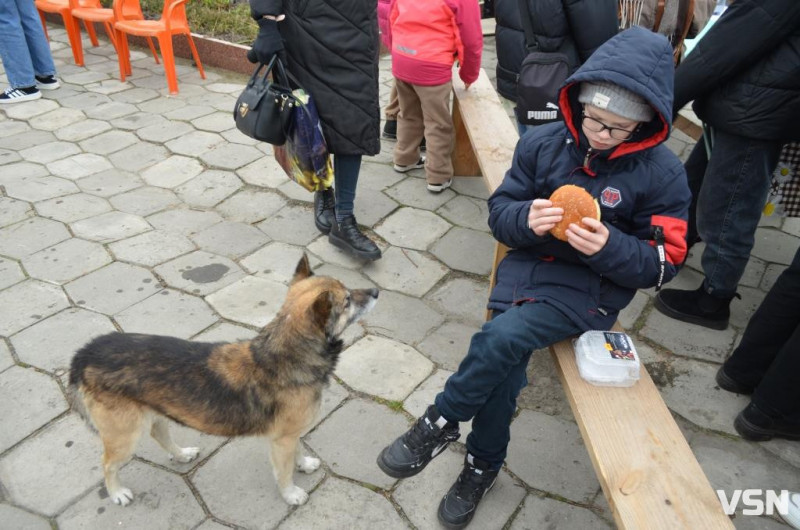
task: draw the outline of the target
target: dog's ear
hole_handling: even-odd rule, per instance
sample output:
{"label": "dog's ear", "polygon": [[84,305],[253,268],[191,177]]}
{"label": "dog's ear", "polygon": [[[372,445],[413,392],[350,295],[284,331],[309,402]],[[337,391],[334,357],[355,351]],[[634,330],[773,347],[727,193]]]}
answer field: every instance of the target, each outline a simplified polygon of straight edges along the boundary
{"label": "dog's ear", "polygon": [[325,330],[332,310],[332,303],[329,291],[323,291],[316,298],[312,306],[312,319],[319,325],[321,329]]}
{"label": "dog's ear", "polygon": [[294,283],[307,278],[313,275],[308,258],[305,252],[304,252],[296,267],[296,269],[293,277],[291,283]]}

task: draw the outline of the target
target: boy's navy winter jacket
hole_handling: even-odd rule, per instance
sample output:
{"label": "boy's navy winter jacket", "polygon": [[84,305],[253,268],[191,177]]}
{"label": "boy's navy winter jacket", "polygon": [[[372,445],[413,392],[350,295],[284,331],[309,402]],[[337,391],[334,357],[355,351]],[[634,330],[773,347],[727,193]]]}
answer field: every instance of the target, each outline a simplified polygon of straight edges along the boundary
{"label": "boy's navy winter jacket", "polygon": [[[582,329],[609,329],[614,323],[619,311],[629,303],[637,289],[653,287],[674,277],[686,254],[685,238],[690,195],[682,163],[663,143],[669,135],[673,93],[673,67],[672,49],[665,37],[635,26],[616,35],[595,52],[565,83],[558,97],[565,121],[539,127],[523,136],[516,147],[512,165],[503,182],[489,199],[489,224],[496,239],[512,249],[498,267],[495,287],[490,295],[489,308],[503,311],[518,303],[548,303],[557,307]],[[527,217],[533,198],[548,198],[554,190],[564,184],[580,185],[600,202],[602,221],[611,232],[606,245],[593,256],[586,256],[569,245],[548,235],[540,237],[527,227]],[[631,139],[606,152],[594,152],[581,132],[582,106],[578,101],[580,83],[586,81],[608,81],[642,95],[658,111],[653,120],[642,125]],[[662,267],[656,240],[663,240],[665,253]]]}

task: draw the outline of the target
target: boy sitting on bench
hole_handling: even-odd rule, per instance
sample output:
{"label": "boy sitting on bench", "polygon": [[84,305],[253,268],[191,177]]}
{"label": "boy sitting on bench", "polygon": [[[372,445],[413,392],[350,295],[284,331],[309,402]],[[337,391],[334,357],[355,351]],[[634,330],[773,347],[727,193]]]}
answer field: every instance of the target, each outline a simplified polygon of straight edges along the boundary
{"label": "boy sitting on bench", "polygon": [[[526,368],[531,352],[588,330],[608,330],[639,288],[658,286],[674,277],[687,252],[685,238],[690,195],[681,161],[662,144],[669,137],[673,92],[672,48],[664,37],[636,26],[609,39],[566,82],[558,98],[565,122],[541,126],[523,136],[516,146],[512,166],[489,200],[489,224],[496,239],[511,249],[498,268],[488,305],[494,316],[472,338],[466,357],[422,417],[405,433],[380,452],[378,466],[395,479],[416,475],[459,434],[458,423],[473,420],[471,433],[466,440],[467,454],[462,472],[439,505],[438,518],[447,528],[462,528],[470,522],[483,495],[491,488],[505,458],[517,396],[526,383]],[[548,234],[564,213],[546,198],[562,184],[579,185],[600,201],[602,221],[583,218],[588,230],[572,223],[563,242]]]}

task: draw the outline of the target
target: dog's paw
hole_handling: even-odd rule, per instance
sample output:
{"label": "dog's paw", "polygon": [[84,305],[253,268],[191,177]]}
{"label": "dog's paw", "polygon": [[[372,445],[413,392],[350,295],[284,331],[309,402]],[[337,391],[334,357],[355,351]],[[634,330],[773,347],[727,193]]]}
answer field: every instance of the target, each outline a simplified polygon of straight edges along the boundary
{"label": "dog's paw", "polygon": [[319,459],[314,457],[304,456],[297,463],[297,469],[302,472],[309,474],[314,472],[319,468],[321,463]]}
{"label": "dog's paw", "polygon": [[[174,459],[179,462],[184,463],[189,462],[193,460],[198,456],[200,449],[197,447],[183,447],[185,448],[180,448],[180,452],[176,455],[174,455]],[[171,458],[173,458],[171,454]]]}
{"label": "dog's paw", "polygon": [[288,504],[293,505],[301,505],[306,503],[308,499],[308,495],[306,491],[295,485],[293,485],[288,487],[282,491],[282,495],[284,499]]}
{"label": "dog's paw", "polygon": [[111,499],[115,504],[123,506],[127,506],[133,499],[133,494],[130,489],[124,487],[112,492],[108,492]]}

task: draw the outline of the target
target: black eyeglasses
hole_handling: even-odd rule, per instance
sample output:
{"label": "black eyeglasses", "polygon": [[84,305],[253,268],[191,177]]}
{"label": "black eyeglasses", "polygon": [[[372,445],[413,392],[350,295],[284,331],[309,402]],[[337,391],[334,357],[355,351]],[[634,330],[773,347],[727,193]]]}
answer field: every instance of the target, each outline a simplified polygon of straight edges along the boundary
{"label": "black eyeglasses", "polygon": [[594,133],[599,133],[607,129],[611,138],[624,141],[629,140],[638,126],[631,130],[608,126],[595,118],[586,115],[585,110],[582,114],[582,123],[585,128]]}

